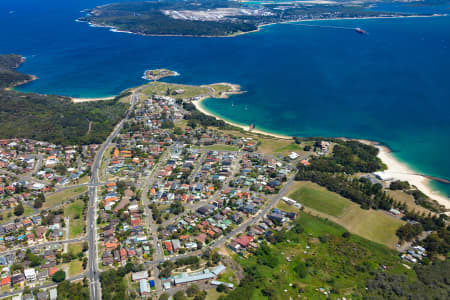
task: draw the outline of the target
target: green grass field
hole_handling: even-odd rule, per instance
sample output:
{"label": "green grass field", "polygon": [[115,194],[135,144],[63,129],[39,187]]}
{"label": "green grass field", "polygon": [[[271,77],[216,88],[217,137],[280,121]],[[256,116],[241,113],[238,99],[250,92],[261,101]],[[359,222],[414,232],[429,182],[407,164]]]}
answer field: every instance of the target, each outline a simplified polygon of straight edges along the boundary
{"label": "green grass field", "polygon": [[288,154],[291,152],[295,152],[300,153],[298,152],[303,152],[303,147],[295,143],[292,143],[288,145],[274,150],[274,152],[279,153],[284,153],[288,152]]}
{"label": "green grass field", "polygon": [[[236,289],[233,293],[244,295],[249,299],[266,299],[269,293],[273,299],[297,299],[299,294],[304,299],[335,299],[344,297],[355,299],[361,299],[364,295],[367,279],[375,277],[375,273],[380,272],[380,265],[390,266],[386,272],[398,274],[405,274],[412,279],[415,275],[413,271],[404,267],[397,253],[384,246],[362,238],[356,235],[351,235],[347,239],[341,236],[347,230],[328,220],[316,217],[300,212],[296,222],[305,230],[301,233],[288,232],[282,242],[269,246],[270,250],[269,254],[251,255],[248,260],[236,255],[235,258],[253,278],[250,283]],[[306,270],[304,277],[299,276],[295,269],[298,264],[303,264]],[[319,291],[320,287],[331,293],[328,297]],[[270,255],[266,260],[259,260],[265,255]],[[233,299],[233,294],[230,294],[228,299]],[[274,264],[269,266],[268,261]]]}
{"label": "green grass field", "polygon": [[277,208],[284,211],[289,212],[297,212],[298,210],[299,209],[292,205],[289,205],[283,201],[278,201],[276,208]]}
{"label": "green grass field", "polygon": [[224,294],[222,293],[217,292],[215,288],[210,289],[206,290],[207,294],[207,295],[205,299],[206,300],[216,300],[222,295]]}
{"label": "green grass field", "polygon": [[351,232],[362,236],[368,239],[385,245],[392,248],[397,244],[398,240],[396,233],[397,229],[404,224],[404,222],[391,216],[380,210],[364,210],[356,205],[352,205],[348,212],[339,221],[339,223],[346,227]]}
{"label": "green grass field", "polygon": [[170,93],[178,89],[184,90],[183,94],[169,95],[177,99],[189,98],[197,96],[209,94],[210,93],[210,89],[206,87],[195,86],[187,85],[176,84],[161,82],[150,82],[141,92],[148,95],[154,94],[155,95],[160,95],[164,96],[167,95],[167,90]]}
{"label": "green grass field", "polygon": [[324,188],[310,182],[296,182],[293,192],[287,196],[306,206],[327,214],[332,216],[339,217],[343,215],[346,210],[350,207],[351,203],[350,201],[335,193],[330,192]]}
{"label": "green grass field", "polygon": [[46,200],[43,205],[43,208],[48,208],[59,204],[70,199],[87,191],[89,189],[85,186],[80,186],[82,187],[78,187],[54,193],[48,196],[46,196]]}
{"label": "green grass field", "polygon": [[82,200],[76,200],[76,201],[66,206],[64,210],[64,215],[69,217],[70,218],[69,225],[69,236],[70,238],[74,238],[82,234],[83,234],[84,230],[85,222],[83,217],[83,213],[84,203]]}
{"label": "green grass field", "polygon": [[68,252],[70,252],[76,255],[77,254],[81,252],[82,250],[82,243],[72,243],[68,245]]}
{"label": "green grass field", "polygon": [[71,277],[82,273],[83,272],[82,261],[79,261],[77,258],[69,263],[69,277]]}
{"label": "green grass field", "polygon": [[399,242],[395,232],[404,222],[391,216],[380,210],[365,210],[360,208],[360,206],[337,194],[329,191],[312,182],[296,182],[289,197],[296,200],[316,214],[329,219],[343,226],[348,230],[365,238],[392,248]]}
{"label": "green grass field", "polygon": [[195,149],[199,149],[215,151],[238,151],[239,149],[238,147],[230,145],[220,144],[217,144],[213,145],[198,147],[194,147]]}
{"label": "green grass field", "polygon": [[[2,213],[2,218],[0,221],[2,223],[6,223],[16,218],[22,218],[33,214],[33,210],[27,205],[23,205],[24,209],[24,213],[20,216],[18,217],[15,215],[14,214],[14,208],[8,210]],[[10,216],[7,215],[10,214]]]}

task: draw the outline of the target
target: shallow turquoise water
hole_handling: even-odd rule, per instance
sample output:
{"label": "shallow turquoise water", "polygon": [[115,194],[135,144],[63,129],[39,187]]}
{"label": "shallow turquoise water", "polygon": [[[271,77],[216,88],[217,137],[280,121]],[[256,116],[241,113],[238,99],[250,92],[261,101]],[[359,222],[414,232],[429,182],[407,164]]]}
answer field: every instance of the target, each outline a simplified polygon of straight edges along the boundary
{"label": "shallow turquoise water", "polygon": [[[141,77],[145,69],[164,67],[178,71],[182,75],[169,80],[183,83],[200,84],[225,81],[240,84],[247,93],[226,99],[213,99],[205,101],[205,108],[225,118],[244,124],[255,123],[257,128],[279,133],[304,136],[342,136],[377,140],[387,145],[395,151],[395,156],[420,172],[450,179],[450,157],[447,150],[450,146],[450,17],[433,18],[323,21],[313,23],[347,27],[360,27],[369,32],[367,36],[348,30],[287,25],[266,26],[261,32],[230,38],[199,38],[147,37],[111,32],[103,28],[90,28],[87,24],[74,22],[82,9],[105,3],[97,0],[66,1],[4,0],[0,2],[0,27],[9,29],[3,31],[0,41],[1,53],[15,52],[28,57],[27,62],[20,67],[20,71],[37,75],[40,79],[19,89],[25,91],[60,94],[81,97],[113,96],[122,90],[145,82]],[[450,196],[450,186],[433,183],[440,190]]]}

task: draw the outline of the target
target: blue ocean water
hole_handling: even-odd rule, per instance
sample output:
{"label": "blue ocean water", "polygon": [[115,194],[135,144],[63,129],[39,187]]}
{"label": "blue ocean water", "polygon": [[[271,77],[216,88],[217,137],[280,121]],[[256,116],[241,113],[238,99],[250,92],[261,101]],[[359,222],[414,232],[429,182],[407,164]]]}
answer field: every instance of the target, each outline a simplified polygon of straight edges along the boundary
{"label": "blue ocean water", "polygon": [[[86,24],[73,21],[82,15],[79,10],[107,3],[99,0],[1,0],[0,5],[0,26],[2,33],[0,53],[17,53],[27,57],[27,62],[20,67],[20,71],[37,75],[39,80],[24,86],[19,90],[84,97],[112,96],[125,89],[145,82],[141,77],[145,69],[164,67],[178,71],[182,75],[169,80],[189,84],[224,82],[240,84],[247,93],[233,96],[229,99],[212,99],[205,101],[205,108],[224,118],[243,124],[254,123],[257,128],[277,133],[304,136],[342,136],[376,140],[389,146],[397,157],[419,172],[450,179],[450,84],[450,17],[393,19],[322,21],[313,23],[344,27],[362,27],[370,35],[360,35],[351,30],[299,26],[288,24],[269,26],[259,32],[231,38],[144,37],[125,33],[114,33],[104,28],[91,28]],[[450,186],[433,182],[434,187],[450,196]],[[424,8],[407,6],[402,10],[423,10]],[[447,5],[438,10],[450,12]]]}

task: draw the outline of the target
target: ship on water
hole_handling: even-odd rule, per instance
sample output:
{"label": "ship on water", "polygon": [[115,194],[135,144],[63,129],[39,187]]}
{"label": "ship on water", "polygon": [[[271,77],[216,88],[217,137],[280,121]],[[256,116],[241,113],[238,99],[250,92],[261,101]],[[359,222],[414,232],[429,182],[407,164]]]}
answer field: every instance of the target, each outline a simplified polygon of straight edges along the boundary
{"label": "ship on water", "polygon": [[360,34],[367,34],[367,32],[362,29],[358,27],[359,28],[355,28],[355,31]]}

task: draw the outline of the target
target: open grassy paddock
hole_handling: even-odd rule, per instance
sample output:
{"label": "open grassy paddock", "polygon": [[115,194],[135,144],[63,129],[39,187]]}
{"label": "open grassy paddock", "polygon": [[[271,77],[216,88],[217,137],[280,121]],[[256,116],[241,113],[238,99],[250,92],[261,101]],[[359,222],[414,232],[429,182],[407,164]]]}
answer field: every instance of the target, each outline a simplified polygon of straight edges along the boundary
{"label": "open grassy paddock", "polygon": [[[355,299],[362,298],[365,288],[367,279],[374,277],[376,272],[380,272],[382,265],[390,266],[386,272],[397,274],[405,274],[410,278],[414,278],[414,272],[404,267],[396,252],[384,246],[354,235],[343,237],[345,229],[339,225],[328,220],[312,216],[300,211],[296,223],[304,232],[292,230],[286,233],[279,243],[268,245],[269,249],[245,259],[239,256],[235,256],[235,260],[248,270],[254,280],[242,287],[237,287],[233,293],[244,295],[250,299],[267,299],[268,294],[273,295],[273,299],[299,299],[299,295],[304,299],[335,299],[344,297]],[[302,272],[297,271],[301,264]],[[327,292],[329,297],[322,293]]]}
{"label": "open grassy paddock", "polygon": [[329,219],[343,226],[349,231],[372,241],[383,244],[393,249],[398,241],[395,232],[404,222],[380,210],[365,210],[360,208],[360,206],[337,194],[329,191],[312,182],[296,182],[288,196],[299,202],[313,213]]}
{"label": "open grassy paddock", "polygon": [[238,147],[231,145],[220,144],[217,144],[213,145],[197,147],[193,147],[196,149],[208,150],[215,151],[238,151],[239,149]]}
{"label": "open grassy paddock", "polygon": [[69,217],[70,218],[69,225],[69,236],[70,238],[74,238],[84,233],[85,221],[83,215],[84,202],[81,200],[77,200],[72,203],[66,206],[64,210],[64,215]]}
{"label": "open grassy paddock", "polygon": [[[168,95],[167,92],[169,92],[169,95],[177,99],[189,98],[202,95],[207,95],[210,93],[210,89],[206,87],[200,86],[196,86],[177,84],[161,82],[150,82],[141,92],[148,95],[159,95],[164,96]],[[176,90],[180,90],[184,90],[184,93],[180,94],[172,94]]]}
{"label": "open grassy paddock", "polygon": [[50,195],[46,196],[46,200],[43,205],[43,208],[48,208],[54,206],[71,199],[72,198],[82,194],[88,190],[89,189],[85,186],[80,186],[82,187],[77,187],[50,194]]}
{"label": "open grassy paddock", "polygon": [[69,263],[69,267],[68,269],[70,278],[71,277],[80,274],[84,271],[82,265],[82,261],[75,259]]}
{"label": "open grassy paddock", "polygon": [[351,206],[352,202],[339,195],[335,193],[330,192],[326,189],[314,183],[310,182],[296,182],[293,187],[292,192],[287,196],[289,197],[301,203],[301,204],[332,216],[339,217],[343,215],[350,206]]}
{"label": "open grassy paddock", "polygon": [[[14,208],[10,209],[5,211],[1,214],[2,218],[0,221],[2,223],[6,223],[18,218],[16,215],[14,215]],[[33,214],[33,210],[27,205],[23,205],[24,209],[24,213],[19,217],[20,218],[31,215]]]}
{"label": "open grassy paddock", "polygon": [[70,243],[68,246],[68,252],[70,252],[76,255],[77,254],[81,252],[82,250],[82,245],[83,247],[82,243]]}

